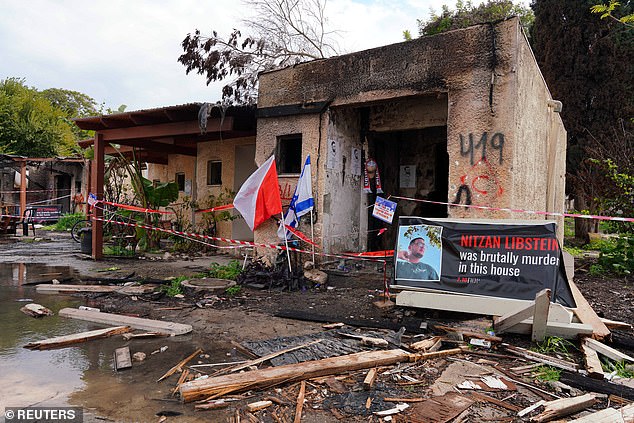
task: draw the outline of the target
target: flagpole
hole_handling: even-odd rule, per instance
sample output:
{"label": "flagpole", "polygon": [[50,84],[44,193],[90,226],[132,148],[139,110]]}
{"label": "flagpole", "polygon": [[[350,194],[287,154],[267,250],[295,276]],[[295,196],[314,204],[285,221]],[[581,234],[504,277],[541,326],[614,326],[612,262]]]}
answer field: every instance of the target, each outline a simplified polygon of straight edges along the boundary
{"label": "flagpole", "polygon": [[[313,212],[312,208],[310,212],[311,222],[311,239],[314,243],[314,235],[313,216]],[[315,248],[314,244],[310,244],[312,245],[312,260],[314,268],[315,268]]]}
{"label": "flagpole", "polygon": [[292,275],[292,270],[290,257],[290,253],[288,243],[288,239],[286,235],[287,230],[286,230],[283,213],[281,213],[282,224],[284,228],[284,237],[287,255],[289,269],[289,273]]}

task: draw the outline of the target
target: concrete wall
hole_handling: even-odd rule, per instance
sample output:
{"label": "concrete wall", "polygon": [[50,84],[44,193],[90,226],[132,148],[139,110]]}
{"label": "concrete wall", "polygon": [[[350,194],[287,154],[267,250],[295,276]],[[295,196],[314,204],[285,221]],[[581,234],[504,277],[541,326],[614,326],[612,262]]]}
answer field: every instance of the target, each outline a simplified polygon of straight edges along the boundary
{"label": "concrete wall", "polygon": [[[562,185],[564,134],[559,118],[548,111],[547,104],[550,96],[516,18],[493,25],[486,24],[325,60],[311,62],[261,75],[258,108],[266,111],[281,106],[295,106],[299,110],[316,102],[328,103],[331,110],[320,119],[318,113],[258,119],[256,160],[261,163],[272,153],[276,136],[300,132],[304,135],[304,151],[323,151],[334,139],[344,153],[353,146],[362,144],[359,109],[370,109],[367,131],[376,132],[415,129],[446,125],[449,160],[448,181],[448,200],[465,202],[468,196],[473,205],[544,210],[547,200],[553,208],[563,201]],[[313,161],[313,178],[317,178],[317,209],[324,226],[320,234],[326,251],[357,250],[364,248],[364,218],[358,214],[365,205],[358,182],[346,174],[343,163],[333,170],[326,167],[326,155]],[[502,212],[453,207],[449,212],[449,217],[520,219],[524,217]],[[256,240],[269,240],[270,231],[262,231]],[[321,124],[322,136],[316,136]]]}
{"label": "concrete wall", "polygon": [[[255,137],[247,137],[243,138],[205,142],[198,144],[198,153],[196,179],[197,193],[196,197],[200,208],[204,209],[211,207],[211,195],[216,199],[228,190],[234,192],[235,156],[235,147],[238,145],[244,145],[255,144]],[[207,162],[210,160],[220,160],[222,163],[222,185],[207,185]],[[232,237],[232,226],[231,221],[224,221],[219,224],[217,228],[217,234],[222,237]],[[199,224],[203,220],[200,215],[195,219]]]}

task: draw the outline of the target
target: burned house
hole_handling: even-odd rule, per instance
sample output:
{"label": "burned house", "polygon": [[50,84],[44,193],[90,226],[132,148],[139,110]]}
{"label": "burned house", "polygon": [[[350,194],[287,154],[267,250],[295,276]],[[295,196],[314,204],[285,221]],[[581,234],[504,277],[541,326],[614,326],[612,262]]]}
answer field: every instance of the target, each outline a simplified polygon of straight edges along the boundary
{"label": "burned house", "polygon": [[[276,153],[281,187],[291,192],[304,157],[311,154],[316,214],[315,237],[327,252],[393,249],[394,228],[371,217],[371,207],[377,195],[502,208],[548,211],[563,210],[566,133],[559,115],[561,103],[552,99],[518,19],[514,18],[497,23],[485,24],[323,60],[318,60],[262,74],[259,79],[257,143],[256,162],[261,163],[272,153]],[[398,199],[397,214],[437,217],[515,219],[544,219],[535,215],[443,205]],[[271,239],[274,224],[257,231],[262,239]],[[380,176],[380,192],[377,188],[373,161]],[[382,225],[390,228],[384,236],[376,237]]]}

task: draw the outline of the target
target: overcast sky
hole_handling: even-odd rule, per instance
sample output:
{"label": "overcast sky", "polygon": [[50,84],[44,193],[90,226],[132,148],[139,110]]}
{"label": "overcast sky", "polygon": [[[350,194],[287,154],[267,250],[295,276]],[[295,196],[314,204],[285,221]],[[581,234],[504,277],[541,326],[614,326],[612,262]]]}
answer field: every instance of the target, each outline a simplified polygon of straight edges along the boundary
{"label": "overcast sky", "polygon": [[[248,10],[237,0],[0,0],[0,79],[11,77],[25,78],[26,84],[41,90],[48,88],[62,88],[81,92],[114,109],[124,103],[129,111],[195,102],[214,102],[220,99],[220,82],[206,87],[204,77],[195,74],[185,75],[185,68],[176,60],[182,52],[180,43],[187,34],[197,28],[207,35],[212,28],[225,35],[234,27],[243,28],[239,21],[247,16]],[[429,0],[330,0],[326,12],[331,27],[342,30],[341,46],[346,53],[402,41],[402,30],[409,29],[413,35],[417,34],[416,18],[428,19],[431,7],[438,13],[444,3],[455,5],[455,1]]]}

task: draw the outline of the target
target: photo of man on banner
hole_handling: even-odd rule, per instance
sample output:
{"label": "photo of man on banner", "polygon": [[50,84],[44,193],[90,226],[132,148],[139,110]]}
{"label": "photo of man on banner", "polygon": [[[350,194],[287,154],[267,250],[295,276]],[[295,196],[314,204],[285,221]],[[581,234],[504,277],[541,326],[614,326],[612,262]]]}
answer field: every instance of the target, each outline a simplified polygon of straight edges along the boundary
{"label": "photo of man on banner", "polygon": [[399,235],[397,241],[395,275],[396,279],[427,281],[440,281],[442,257],[442,227],[433,225],[411,225],[399,227]]}

